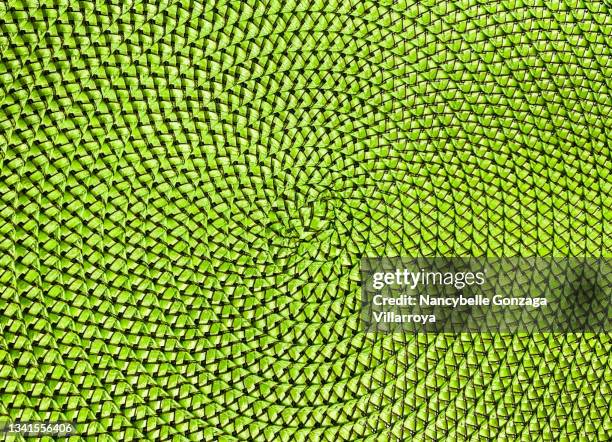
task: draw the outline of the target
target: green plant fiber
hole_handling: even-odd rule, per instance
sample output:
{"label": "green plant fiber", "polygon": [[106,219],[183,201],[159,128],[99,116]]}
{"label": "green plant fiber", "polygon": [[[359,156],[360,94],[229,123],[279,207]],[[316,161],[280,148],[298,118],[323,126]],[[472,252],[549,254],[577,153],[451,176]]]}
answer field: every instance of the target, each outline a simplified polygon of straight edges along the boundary
{"label": "green plant fiber", "polygon": [[0,1],[0,421],[73,421],[77,432],[70,440],[321,441],[606,441],[611,439],[611,334],[365,334],[360,324],[359,261],[364,256],[551,256],[611,257],[612,9],[608,1],[557,0],[231,1]]}

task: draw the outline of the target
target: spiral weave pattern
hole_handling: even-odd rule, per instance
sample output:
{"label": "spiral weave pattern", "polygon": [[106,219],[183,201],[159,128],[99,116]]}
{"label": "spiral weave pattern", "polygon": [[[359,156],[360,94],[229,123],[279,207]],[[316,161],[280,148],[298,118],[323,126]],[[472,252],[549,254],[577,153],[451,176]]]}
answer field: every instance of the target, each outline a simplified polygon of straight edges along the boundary
{"label": "spiral weave pattern", "polygon": [[611,256],[612,6],[604,0],[280,1],[8,1],[0,3],[0,420],[75,422],[78,440],[327,440],[611,440],[612,344],[609,334],[492,335],[488,334],[365,334],[360,324],[359,260],[364,256]]}

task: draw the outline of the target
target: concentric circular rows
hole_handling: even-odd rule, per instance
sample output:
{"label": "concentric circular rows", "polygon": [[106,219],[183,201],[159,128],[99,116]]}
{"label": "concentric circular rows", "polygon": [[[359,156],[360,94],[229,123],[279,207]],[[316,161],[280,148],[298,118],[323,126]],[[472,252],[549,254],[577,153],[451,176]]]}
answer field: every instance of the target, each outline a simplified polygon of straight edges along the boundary
{"label": "concentric circular rows", "polygon": [[133,440],[609,440],[612,344],[609,335],[366,335],[359,324],[359,262],[362,256],[610,256],[612,14],[604,1],[289,1],[22,2],[10,0],[0,5],[0,418],[26,421],[57,420],[74,422],[82,439]]}

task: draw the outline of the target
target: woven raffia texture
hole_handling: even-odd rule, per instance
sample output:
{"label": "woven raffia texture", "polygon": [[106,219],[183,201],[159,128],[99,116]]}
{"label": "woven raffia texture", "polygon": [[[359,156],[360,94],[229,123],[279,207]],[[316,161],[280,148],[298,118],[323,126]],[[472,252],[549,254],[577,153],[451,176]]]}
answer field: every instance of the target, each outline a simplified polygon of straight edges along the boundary
{"label": "woven raffia texture", "polygon": [[612,9],[607,1],[322,1],[97,1],[0,1],[0,419],[73,421],[82,438],[116,440],[525,440],[610,440],[611,335],[562,335],[365,335],[359,325],[359,261],[362,256],[610,256]]}

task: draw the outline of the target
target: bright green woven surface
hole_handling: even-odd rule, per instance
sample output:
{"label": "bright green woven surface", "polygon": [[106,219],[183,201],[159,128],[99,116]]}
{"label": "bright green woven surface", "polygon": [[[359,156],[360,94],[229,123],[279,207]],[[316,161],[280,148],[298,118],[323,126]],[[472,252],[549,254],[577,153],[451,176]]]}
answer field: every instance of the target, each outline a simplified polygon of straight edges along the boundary
{"label": "bright green woven surface", "polygon": [[74,421],[83,437],[113,440],[398,440],[611,440],[611,335],[542,335],[530,336],[451,335],[367,336],[359,329],[359,259],[363,256],[543,255],[610,256],[612,101],[612,9],[606,1],[360,1],[195,1],[28,2],[0,1],[0,419]]}

